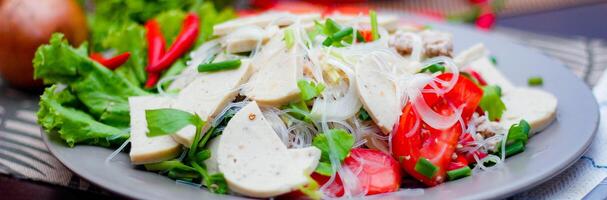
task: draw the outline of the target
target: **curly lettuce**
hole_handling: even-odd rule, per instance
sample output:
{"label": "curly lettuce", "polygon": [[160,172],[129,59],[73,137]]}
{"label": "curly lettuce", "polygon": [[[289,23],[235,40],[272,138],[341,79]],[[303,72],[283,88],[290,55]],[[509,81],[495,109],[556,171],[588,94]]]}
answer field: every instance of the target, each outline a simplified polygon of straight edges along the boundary
{"label": "curly lettuce", "polygon": [[38,118],[38,123],[48,132],[57,132],[62,139],[66,142],[68,146],[72,147],[76,144],[85,144],[108,147],[117,145],[122,143],[129,138],[129,134],[125,129],[121,129],[98,122],[91,116],[85,112],[72,107],[67,106],[73,104],[77,101],[75,95],[70,92],[67,88],[60,91],[56,91],[58,86],[54,85],[46,88],[40,100],[40,108],[37,114]]}
{"label": "curly lettuce", "polygon": [[43,79],[45,83],[49,84],[60,83],[68,85],[70,89],[86,107],[92,116],[104,123],[113,126],[124,127],[128,126],[130,120],[129,116],[128,101],[128,97],[144,95],[149,94],[133,84],[132,84],[124,78],[88,58],[86,48],[86,44],[76,48],[70,46],[64,38],[62,34],[54,34],[51,39],[49,44],[39,47],[35,55],[34,62],[34,76],[38,79]]}

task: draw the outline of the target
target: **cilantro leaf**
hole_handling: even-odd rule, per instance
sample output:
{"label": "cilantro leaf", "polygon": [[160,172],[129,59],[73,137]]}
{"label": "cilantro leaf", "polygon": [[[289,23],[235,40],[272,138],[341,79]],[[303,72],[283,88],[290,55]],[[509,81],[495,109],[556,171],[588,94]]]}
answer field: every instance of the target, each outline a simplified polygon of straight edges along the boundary
{"label": "cilantro leaf", "polygon": [[490,85],[483,87],[483,96],[481,100],[479,105],[484,111],[488,112],[489,116],[489,120],[494,121],[497,119],[501,118],[502,114],[506,110],[506,106],[505,105],[501,99],[501,89],[499,86],[495,85]]}
{"label": "cilantro leaf", "polygon": [[[355,141],[354,137],[343,129],[331,129],[327,131],[329,132],[318,134],[313,140],[312,145],[316,147],[321,150],[321,158],[318,166],[316,172],[325,175],[333,173],[333,169],[330,162],[330,155],[334,154],[341,163],[348,155],[350,151],[353,147]],[[335,151],[331,151],[330,144],[333,144],[335,147]]]}
{"label": "cilantro leaf", "polygon": [[317,84],[313,82],[309,82],[305,80],[298,80],[297,85],[300,90],[300,96],[303,101],[307,101],[313,99],[313,98],[319,96],[325,88],[326,87],[322,84]]}

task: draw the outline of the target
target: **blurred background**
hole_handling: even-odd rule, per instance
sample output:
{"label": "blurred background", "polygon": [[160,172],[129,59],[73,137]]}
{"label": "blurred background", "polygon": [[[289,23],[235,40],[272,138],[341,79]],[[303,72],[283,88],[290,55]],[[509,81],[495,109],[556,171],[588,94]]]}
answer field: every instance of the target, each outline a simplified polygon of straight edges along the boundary
{"label": "blurred background", "polygon": [[[172,10],[186,10],[200,5],[203,0],[0,0],[0,151],[0,196],[21,197],[25,199],[62,199],[78,197],[93,199],[117,198],[73,174],[50,156],[40,138],[35,113],[39,96],[43,86],[41,81],[33,79],[32,59],[38,46],[47,43],[53,32],[63,32],[73,46],[87,41],[92,51],[102,49],[111,44],[104,39],[116,24],[142,23],[160,13]],[[567,64],[570,69],[590,86],[597,83],[607,65],[607,0],[380,0],[307,0],[303,1],[287,0],[214,0],[216,10],[228,9],[228,13],[243,16],[251,15],[270,10],[298,12],[317,12],[328,13],[337,12],[355,14],[373,9],[380,11],[402,12],[448,23],[462,24],[481,31],[493,32],[513,38],[516,42],[538,49],[544,53]],[[24,149],[10,142],[19,140],[36,149]],[[42,161],[52,167],[39,167]],[[10,124],[5,121],[16,122]]]}

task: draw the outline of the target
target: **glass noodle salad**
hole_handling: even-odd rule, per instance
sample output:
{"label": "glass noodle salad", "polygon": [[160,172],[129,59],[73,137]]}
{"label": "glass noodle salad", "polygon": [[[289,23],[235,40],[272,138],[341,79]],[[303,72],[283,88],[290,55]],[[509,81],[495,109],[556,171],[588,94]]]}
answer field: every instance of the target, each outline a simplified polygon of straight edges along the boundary
{"label": "glass noodle salad", "polygon": [[[175,180],[179,183],[204,188],[214,193],[263,198],[312,198],[358,197],[391,192],[422,195],[423,189],[501,167],[508,157],[523,152],[531,136],[546,127],[555,117],[557,101],[554,96],[539,89],[513,85],[496,67],[497,63],[481,43],[454,55],[452,35],[430,27],[401,21],[395,16],[379,15],[372,11],[365,15],[267,13],[227,21],[212,26],[212,36],[199,45],[194,42],[200,33],[198,29],[205,18],[196,13],[185,14],[181,20],[174,22],[182,25],[173,40],[165,39],[158,19],[151,19],[144,24],[145,34],[138,42],[146,44],[147,57],[141,69],[146,81],[134,83],[118,74],[119,65],[132,61],[113,62],[89,58],[87,49],[70,47],[58,34],[35,54],[36,76],[53,85],[46,90],[40,101],[39,121],[49,133],[57,133],[70,145],[85,144],[119,148],[108,158],[108,162],[121,151],[127,151],[133,164]],[[114,49],[118,58],[127,51]]]}

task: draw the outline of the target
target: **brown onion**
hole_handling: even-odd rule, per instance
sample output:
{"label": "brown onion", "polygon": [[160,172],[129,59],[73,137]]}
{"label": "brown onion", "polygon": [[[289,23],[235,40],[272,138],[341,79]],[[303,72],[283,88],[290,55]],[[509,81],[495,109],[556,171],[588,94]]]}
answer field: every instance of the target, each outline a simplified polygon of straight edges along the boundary
{"label": "brown onion", "polygon": [[40,80],[33,80],[33,71],[32,60],[37,47],[48,42],[53,32],[62,32],[72,44],[78,44],[86,40],[88,33],[84,12],[80,6],[73,0],[0,0],[0,73],[4,79],[8,81],[11,85],[22,88],[30,88],[42,85]]}

